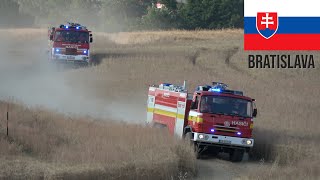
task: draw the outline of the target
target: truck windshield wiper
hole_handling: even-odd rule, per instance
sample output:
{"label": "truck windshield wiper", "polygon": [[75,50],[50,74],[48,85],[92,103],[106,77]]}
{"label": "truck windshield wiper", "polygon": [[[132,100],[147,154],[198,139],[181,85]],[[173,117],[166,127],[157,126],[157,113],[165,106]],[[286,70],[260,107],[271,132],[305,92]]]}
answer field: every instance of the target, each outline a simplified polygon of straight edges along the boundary
{"label": "truck windshield wiper", "polygon": [[240,117],[247,118],[247,116],[245,116],[238,114],[234,113],[230,113],[231,116],[235,116]]}
{"label": "truck windshield wiper", "polygon": [[224,115],[229,115],[227,113],[219,112],[212,112],[215,114]]}
{"label": "truck windshield wiper", "polygon": [[231,113],[228,115],[235,116],[240,116],[241,118],[241,115],[235,113]]}

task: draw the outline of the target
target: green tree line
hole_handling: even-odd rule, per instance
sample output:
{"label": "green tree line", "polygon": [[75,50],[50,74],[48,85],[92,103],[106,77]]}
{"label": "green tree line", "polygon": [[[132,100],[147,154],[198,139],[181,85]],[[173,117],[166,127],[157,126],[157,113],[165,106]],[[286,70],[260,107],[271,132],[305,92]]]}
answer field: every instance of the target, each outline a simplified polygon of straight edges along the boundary
{"label": "green tree line", "polygon": [[1,0],[0,3],[0,27],[3,28],[7,28],[21,26],[19,27],[28,26],[33,23],[33,17],[27,14],[21,13],[19,11],[19,6],[15,1],[9,0]]}
{"label": "green tree line", "polygon": [[[185,29],[189,30],[196,29],[210,29],[233,28],[239,28],[243,27],[243,0],[0,0],[1,17],[6,18],[1,14],[17,14],[15,20],[19,20],[19,15],[23,14],[30,19],[28,22],[32,20],[32,25],[36,25],[59,24],[68,21],[75,21],[100,30],[109,31],[153,30],[164,29]],[[156,8],[157,1],[165,5],[162,9]],[[6,12],[2,11],[2,7],[8,11]]]}

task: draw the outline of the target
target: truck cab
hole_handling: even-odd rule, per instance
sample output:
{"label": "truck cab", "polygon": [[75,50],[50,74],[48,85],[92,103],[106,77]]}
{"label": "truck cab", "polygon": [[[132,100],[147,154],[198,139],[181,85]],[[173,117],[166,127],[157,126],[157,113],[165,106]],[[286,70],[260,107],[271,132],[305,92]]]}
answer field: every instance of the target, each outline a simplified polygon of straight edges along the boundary
{"label": "truck cab", "polygon": [[254,103],[255,100],[249,97],[243,96],[243,92],[240,91],[228,90],[226,84],[214,82],[212,86],[198,86],[196,91],[194,92],[190,109],[188,116],[188,124],[185,128],[184,134],[192,141],[195,143],[196,149],[199,153],[207,149],[211,149],[214,153],[223,152],[230,153],[230,159],[234,161],[241,161],[244,153],[249,151],[253,146],[254,140],[252,137],[253,123],[253,119],[257,114],[257,110]]}
{"label": "truck cab", "polygon": [[49,35],[49,60],[54,63],[73,64],[78,64],[89,65],[92,61],[90,57],[90,43],[93,41],[91,32],[86,27],[76,23],[69,23],[65,25],[61,25],[58,27],[53,27],[49,28],[48,37]]}

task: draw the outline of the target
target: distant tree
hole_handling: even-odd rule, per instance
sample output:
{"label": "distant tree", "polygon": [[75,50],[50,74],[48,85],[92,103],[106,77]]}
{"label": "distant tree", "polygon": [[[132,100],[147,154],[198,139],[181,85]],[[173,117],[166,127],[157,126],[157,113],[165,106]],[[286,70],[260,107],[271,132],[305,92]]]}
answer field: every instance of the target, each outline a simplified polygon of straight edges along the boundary
{"label": "distant tree", "polygon": [[199,28],[208,29],[224,28],[237,27],[242,27],[243,23],[242,24],[243,18],[242,20],[243,14],[243,0],[188,0],[187,4],[182,6],[179,11],[180,15],[182,18],[186,29],[195,29]]}
{"label": "distant tree", "polygon": [[[175,0],[0,0],[0,13],[1,17],[20,15],[26,16],[19,19],[24,22],[27,15],[34,17],[36,24],[54,24],[63,23],[66,21],[74,21],[85,24],[88,26],[94,27],[109,31],[129,31],[143,28],[152,29],[167,29],[172,28],[195,29],[199,28],[206,29],[235,28],[243,27],[243,0],[183,0],[188,3],[179,3]],[[158,10],[153,5],[158,2],[163,3],[166,7]],[[1,18],[0,23],[3,23],[7,18]]]}
{"label": "distant tree", "polygon": [[30,14],[36,18],[36,24],[55,24],[64,23],[67,21],[75,21],[93,26],[96,26],[95,22],[99,20],[99,16],[98,18],[97,15],[100,10],[101,0],[13,0],[19,4],[20,10],[23,13]]}
{"label": "distant tree", "polygon": [[20,13],[19,9],[19,5],[17,2],[10,0],[1,0],[0,3],[0,27],[12,27],[31,26],[33,23],[34,19],[30,16],[23,14]]}
{"label": "distant tree", "polygon": [[164,29],[169,29],[178,28],[179,26],[179,21],[177,15],[170,9],[166,7],[159,9],[154,6],[153,6],[149,8],[148,9],[148,13],[144,16],[142,17],[141,24],[144,29],[151,29],[155,30]]}
{"label": "distant tree", "polygon": [[177,8],[177,1],[175,0],[160,0],[157,2],[159,2],[165,5],[168,9],[172,10],[176,10]]}
{"label": "distant tree", "polygon": [[102,12],[105,19],[105,21],[106,25],[109,30],[119,31],[117,30],[126,31],[130,29],[132,28],[130,27],[135,27],[140,23],[141,17],[147,13],[147,7],[152,5],[152,0],[103,0],[102,3]]}

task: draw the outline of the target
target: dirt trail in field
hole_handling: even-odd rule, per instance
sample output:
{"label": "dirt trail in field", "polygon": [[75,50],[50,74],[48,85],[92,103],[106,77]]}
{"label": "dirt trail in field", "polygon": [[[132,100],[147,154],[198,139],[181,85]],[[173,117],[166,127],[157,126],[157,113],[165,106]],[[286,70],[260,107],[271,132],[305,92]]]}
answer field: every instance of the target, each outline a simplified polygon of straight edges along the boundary
{"label": "dirt trail in field", "polygon": [[234,163],[229,161],[228,159],[228,155],[226,154],[219,154],[218,157],[207,157],[198,161],[198,168],[199,172],[197,177],[196,180],[209,180],[218,179],[216,180],[224,179],[222,180],[242,179],[247,176],[249,171],[251,172],[256,170],[260,168],[263,168],[269,166],[268,164],[264,164],[259,162],[248,161],[247,156],[245,156],[243,161],[239,163]]}
{"label": "dirt trail in field", "polygon": [[210,160],[206,159],[202,160],[198,161],[199,174],[197,178],[197,180],[205,180],[218,179],[222,179],[229,180],[234,179],[240,175],[245,171],[248,171],[243,167],[247,167],[249,165],[244,163],[232,164],[232,163],[225,160],[215,159]]}

